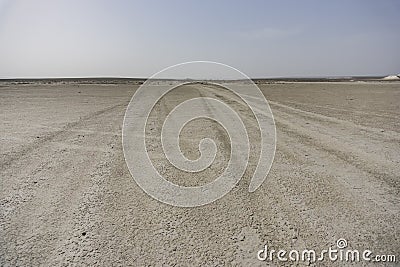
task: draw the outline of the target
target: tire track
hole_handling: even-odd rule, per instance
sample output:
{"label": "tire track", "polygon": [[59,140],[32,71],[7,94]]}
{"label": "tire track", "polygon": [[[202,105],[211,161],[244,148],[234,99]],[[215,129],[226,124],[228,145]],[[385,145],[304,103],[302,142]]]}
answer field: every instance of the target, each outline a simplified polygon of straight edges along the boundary
{"label": "tire track", "polygon": [[[70,240],[70,234],[76,235],[77,231],[82,239],[80,228],[76,226],[85,222],[84,218],[80,219],[74,224],[74,220],[80,213],[84,217],[85,213],[78,212],[88,205],[93,206],[90,202],[96,199],[98,192],[92,186],[89,177],[93,176],[89,173],[96,173],[99,165],[92,166],[90,162],[111,162],[107,157],[115,143],[119,143],[120,135],[100,134],[105,123],[99,123],[106,118],[115,125],[119,125],[123,121],[114,120],[116,114],[122,114],[124,105],[118,104],[88,115],[76,122],[70,123],[61,130],[50,134],[45,141],[30,147],[24,151],[23,155],[12,162],[12,168],[24,167],[23,173],[13,173],[11,168],[4,170],[2,175],[9,173],[7,178],[15,182],[7,191],[8,195],[2,198],[1,203],[2,211],[0,219],[3,234],[1,240],[1,258],[14,265],[39,265],[56,261],[60,261],[60,256],[66,252],[61,249],[57,251],[61,255],[55,255],[51,252],[61,240]],[[99,131],[90,137],[80,141],[84,147],[87,142],[90,146],[97,142],[106,148],[101,151],[90,151],[74,146],[54,146],[52,142],[61,142],[65,143],[72,142],[78,138],[73,129],[86,127],[91,124],[97,126]],[[42,156],[38,164],[29,164],[33,158],[27,153],[34,153]],[[76,251],[69,251],[69,253],[79,255]],[[90,194],[89,198],[84,196]]]}
{"label": "tire track", "polygon": [[122,104],[118,104],[95,112],[82,117],[79,121],[69,123],[61,129],[51,132],[47,135],[31,144],[22,150],[14,153],[12,153],[17,155],[12,155],[7,158],[1,162],[0,166],[1,166],[0,172],[4,170],[12,167],[11,164],[15,161],[29,154],[36,149],[40,148],[42,146],[46,143],[51,141],[72,129],[76,127],[88,120],[92,119],[105,113],[124,106],[126,105]]}

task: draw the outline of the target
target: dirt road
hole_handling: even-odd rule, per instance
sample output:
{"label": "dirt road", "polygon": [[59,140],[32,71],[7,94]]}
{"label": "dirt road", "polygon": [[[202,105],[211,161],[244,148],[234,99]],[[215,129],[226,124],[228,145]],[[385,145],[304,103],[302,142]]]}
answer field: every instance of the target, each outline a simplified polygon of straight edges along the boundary
{"label": "dirt road", "polygon": [[[400,83],[287,83],[260,86],[272,109],[277,127],[277,150],[272,168],[264,184],[254,194],[247,191],[258,153],[253,153],[244,177],[232,191],[216,202],[197,208],[178,208],[161,203],[148,196],[133,180],[125,164],[121,140],[122,125],[125,109],[137,87],[133,85],[36,84],[24,85],[2,84],[0,88],[1,125],[0,130],[0,266],[72,265],[109,266],[113,265],[136,266],[148,265],[209,266],[223,265],[246,266],[265,266],[272,263],[257,260],[257,253],[265,244],[274,249],[313,249],[320,251],[334,245],[339,238],[345,238],[352,249],[368,249],[377,254],[394,254],[400,257],[400,120]],[[149,154],[159,171],[175,183],[190,186],[207,183],[222,171],[230,150],[227,135],[221,127],[210,121],[198,121],[183,130],[181,143],[187,158],[198,158],[197,142],[205,136],[214,138],[219,149],[215,164],[200,175],[186,175],[170,167],[161,153],[159,138],[162,120],[175,105],[185,99],[200,96],[215,97],[241,110],[251,133],[253,149],[257,150],[257,130],[252,130],[254,119],[244,105],[225,91],[207,86],[186,86],[158,104],[152,113],[148,127]],[[323,266],[336,265],[326,259]],[[273,265],[281,265],[275,258]],[[298,264],[308,265],[307,261]]]}

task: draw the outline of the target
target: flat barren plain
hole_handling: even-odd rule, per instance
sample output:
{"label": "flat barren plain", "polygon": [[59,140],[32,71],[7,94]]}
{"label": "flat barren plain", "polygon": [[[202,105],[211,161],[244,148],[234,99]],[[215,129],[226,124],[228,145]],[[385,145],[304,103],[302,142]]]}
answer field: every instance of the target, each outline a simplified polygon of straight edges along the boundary
{"label": "flat barren plain", "polygon": [[[197,84],[184,86],[158,103],[152,112],[147,129],[146,143],[150,157],[159,172],[176,184],[192,186],[210,182],[222,171],[230,152],[229,138],[219,125],[211,121],[201,119],[184,128],[181,138],[181,149],[189,159],[198,157],[198,142],[203,137],[213,138],[218,148],[215,163],[198,175],[186,175],[170,166],[162,152],[159,137],[163,118],[180,102],[192,97],[207,96],[219,99],[242,111],[245,123],[249,128],[253,149],[245,175],[234,189],[222,198],[208,205],[195,208],[180,208],[161,203],[147,195],[133,180],[125,163],[121,137],[125,110],[138,85],[128,82],[115,84],[98,82],[91,84],[72,82],[46,83],[42,81],[26,83],[0,82],[0,266],[85,266],[220,266],[247,266],[288,265],[275,259],[271,262],[257,260],[257,252],[267,244],[270,249],[298,250],[311,249],[318,251],[334,247],[339,238],[347,239],[349,249],[370,250],[376,254],[400,256],[400,82],[351,82],[277,83],[259,85],[273,112],[277,131],[277,144],[275,158],[271,170],[263,184],[253,193],[248,193],[248,185],[257,160],[257,129],[252,130],[254,119],[243,104],[228,92],[213,86]],[[339,264],[326,259],[323,263],[305,261],[292,264],[326,266]]]}

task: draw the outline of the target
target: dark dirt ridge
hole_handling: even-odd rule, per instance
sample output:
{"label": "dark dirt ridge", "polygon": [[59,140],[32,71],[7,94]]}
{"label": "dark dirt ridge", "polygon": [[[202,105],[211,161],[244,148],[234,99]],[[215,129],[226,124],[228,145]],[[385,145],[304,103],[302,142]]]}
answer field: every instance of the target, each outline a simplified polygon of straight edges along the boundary
{"label": "dark dirt ridge", "polygon": [[[109,77],[86,77],[84,78],[14,78],[0,79],[0,83],[23,84],[52,84],[56,83],[89,84],[99,84],[97,83],[106,84],[141,84],[149,78],[131,78]],[[371,81],[390,82],[390,80],[386,81],[381,80],[386,76],[348,76],[346,77],[291,77],[269,78],[252,78],[252,81],[258,84],[272,83],[281,82],[348,82]],[[163,79],[161,80],[155,79],[155,81],[178,81],[173,79]],[[189,79],[184,80],[187,81],[194,81]]]}

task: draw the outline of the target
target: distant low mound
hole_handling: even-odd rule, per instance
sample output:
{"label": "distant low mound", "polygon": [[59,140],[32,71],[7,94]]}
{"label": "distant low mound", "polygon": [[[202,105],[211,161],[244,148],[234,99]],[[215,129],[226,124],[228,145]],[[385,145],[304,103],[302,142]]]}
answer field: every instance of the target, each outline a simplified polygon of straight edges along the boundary
{"label": "distant low mound", "polygon": [[385,77],[384,76],[383,80],[400,80],[399,75],[390,75]]}

